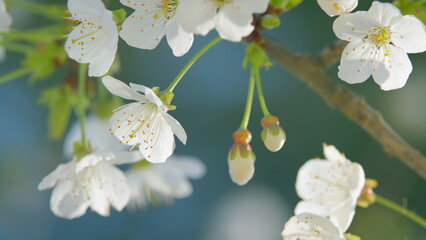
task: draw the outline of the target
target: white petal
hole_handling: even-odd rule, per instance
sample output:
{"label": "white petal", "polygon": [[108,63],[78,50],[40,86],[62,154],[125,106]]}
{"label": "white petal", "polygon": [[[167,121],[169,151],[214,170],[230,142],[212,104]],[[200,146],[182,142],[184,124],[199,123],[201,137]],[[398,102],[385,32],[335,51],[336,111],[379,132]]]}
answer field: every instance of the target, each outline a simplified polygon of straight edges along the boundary
{"label": "white petal", "polygon": [[78,173],[84,169],[88,167],[94,166],[100,163],[101,162],[106,162],[111,161],[115,159],[115,154],[112,152],[96,152],[85,156],[76,163],[75,171]]}
{"label": "white petal", "polygon": [[330,216],[330,220],[339,228],[341,232],[346,232],[352,222],[353,218],[355,214],[355,210],[354,205],[357,203],[355,203],[350,199],[348,199],[345,203],[344,205],[343,205],[339,208]]}
{"label": "white petal", "polygon": [[373,21],[368,17],[367,13],[363,11],[359,11],[359,12],[347,14],[340,16],[334,21],[333,26],[333,30],[337,37],[343,40],[350,41],[364,38],[364,37],[370,29],[376,26],[374,21]]}
{"label": "white petal", "polygon": [[123,22],[122,29],[120,33],[121,38],[129,45],[137,48],[146,49],[150,50],[156,48],[163,37],[165,35],[168,19],[163,16],[161,8],[156,8],[148,7],[144,10],[138,10],[134,12],[134,13]]}
{"label": "white petal", "polygon": [[308,213],[304,213],[299,215],[294,216],[285,224],[282,236],[284,240],[315,240],[345,240],[342,234],[336,226],[329,220],[323,217],[315,215]]}
{"label": "white petal", "polygon": [[74,170],[75,164],[74,162],[70,162],[65,164],[60,164],[57,168],[48,175],[45,177],[43,179],[39,184],[38,186],[38,190],[45,190],[51,188],[55,186],[57,182],[66,177],[71,172]]}
{"label": "white petal", "polygon": [[51,211],[57,216],[64,218],[71,219],[79,217],[84,215],[89,205],[89,201],[87,200],[83,191],[80,184],[79,180],[73,177],[66,180],[62,181],[53,189],[51,197],[50,202]]}
{"label": "white petal", "polygon": [[105,6],[101,0],[68,0],[68,9],[72,12],[84,12],[89,14],[87,15],[94,15],[92,14],[102,15],[102,13],[106,10]]}
{"label": "white petal", "polygon": [[216,29],[221,37],[224,39],[235,42],[238,42],[242,40],[242,38],[247,36],[254,30],[254,26],[250,24],[253,20],[252,13],[243,8],[238,8],[238,5],[234,4],[229,4],[221,8],[218,13],[216,19]]}
{"label": "white petal", "polygon": [[317,0],[318,3],[323,10],[331,17],[338,15],[343,15],[343,14],[351,12],[357,6],[358,2],[358,0]]}
{"label": "white petal", "polygon": [[140,92],[145,93],[145,98],[146,96],[147,100],[156,105],[160,108],[166,110],[167,108],[161,100],[155,93],[152,89],[142,85],[131,83],[130,82],[130,87],[134,90]]}
{"label": "white petal", "polygon": [[228,159],[228,162],[229,172],[233,182],[239,185],[244,185],[253,177],[255,169],[254,165],[255,159],[254,154],[250,153],[248,157],[244,158],[240,155],[239,151],[237,155],[234,160]]}
{"label": "white petal", "polygon": [[426,51],[426,29],[424,24],[414,16],[409,16],[404,16],[400,18],[397,18],[397,21],[394,20],[395,24],[393,24],[391,29],[392,35],[391,34],[392,43],[396,46],[401,48],[407,53],[418,53]]}
{"label": "white petal", "polygon": [[194,179],[199,179],[204,176],[206,172],[206,168],[204,164],[198,159],[194,157],[190,156],[172,156],[169,161],[172,162],[176,162],[176,165],[177,163],[179,169],[189,178]]}
{"label": "white petal", "polygon": [[392,4],[388,3],[384,3],[377,1],[373,1],[372,5],[368,11],[368,14],[371,19],[376,21],[376,26],[390,26],[393,19],[396,18],[401,17],[402,15],[400,11],[397,7]]}
{"label": "white petal", "polygon": [[12,19],[11,17],[6,11],[4,3],[0,1],[0,32],[8,32],[11,24],[12,23]]}
{"label": "white petal", "polygon": [[334,146],[333,145],[329,145],[323,144],[323,150],[325,158],[330,161],[336,164],[343,163],[347,161],[346,157]]}
{"label": "white petal", "polygon": [[173,50],[173,54],[178,57],[182,56],[188,52],[192,45],[194,40],[194,37],[192,33],[189,33],[184,30],[183,29],[176,21],[172,21],[174,22],[169,23],[167,27],[166,38],[167,36],[167,41],[169,45],[172,49]]}
{"label": "white petal", "polygon": [[270,1],[268,0],[235,0],[229,4],[233,4],[238,8],[244,8],[252,13],[264,13],[267,9],[268,5]]}
{"label": "white petal", "polygon": [[108,73],[109,70],[114,61],[117,50],[117,47],[111,50],[107,49],[104,49],[100,55],[91,61],[90,60],[89,67],[88,76],[91,77],[99,77],[103,76]]}
{"label": "white petal", "polygon": [[134,151],[130,152],[126,151],[122,151],[122,152],[114,152],[115,158],[110,161],[111,164],[117,165],[134,163],[144,159],[145,157],[138,151]]}
{"label": "white petal", "polygon": [[140,10],[144,11],[148,9],[149,10],[151,10],[151,8],[157,8],[157,4],[161,3],[161,0],[120,0],[120,3],[136,10]]}
{"label": "white petal", "polygon": [[186,144],[187,138],[186,132],[185,131],[181,124],[174,118],[172,116],[165,112],[161,112],[161,114],[164,118],[167,123],[168,124],[169,124],[173,132],[183,144]]}
{"label": "white petal", "polygon": [[103,179],[102,184],[102,188],[106,197],[111,204],[116,210],[120,211],[126,206],[129,201],[130,197],[130,190],[127,184],[125,175],[121,170],[108,163],[104,164],[97,166],[99,177]]}
{"label": "white petal", "polygon": [[119,80],[114,78],[110,76],[106,76],[102,78],[102,81],[105,87],[113,94],[125,99],[140,101],[141,102],[146,101],[146,98]]}
{"label": "white petal", "polygon": [[389,45],[388,47],[390,56],[378,64],[377,70],[373,72],[373,77],[375,82],[380,85],[381,89],[386,91],[391,90],[402,88],[405,84],[412,70],[411,62],[404,50],[400,48]]}
{"label": "white petal", "polygon": [[98,166],[91,168],[86,168],[82,174],[82,186],[87,192],[88,197],[90,202],[90,206],[92,210],[103,216],[110,216],[110,205],[107,197],[103,189],[106,179],[103,178],[101,174],[102,174]]}
{"label": "white petal", "polygon": [[365,43],[361,40],[358,40],[351,42],[347,45],[342,53],[341,61],[339,66],[339,70],[338,74],[339,78],[351,84],[360,83],[365,81],[371,76],[372,70],[372,64],[371,60],[373,59],[372,52],[374,52],[373,45]]}
{"label": "white petal", "polygon": [[180,24],[185,31],[196,34],[200,34],[204,36],[208,34],[214,27],[215,23],[214,19],[216,15],[216,8],[213,1],[187,0],[181,2],[177,8],[176,13],[176,20],[178,24]]}

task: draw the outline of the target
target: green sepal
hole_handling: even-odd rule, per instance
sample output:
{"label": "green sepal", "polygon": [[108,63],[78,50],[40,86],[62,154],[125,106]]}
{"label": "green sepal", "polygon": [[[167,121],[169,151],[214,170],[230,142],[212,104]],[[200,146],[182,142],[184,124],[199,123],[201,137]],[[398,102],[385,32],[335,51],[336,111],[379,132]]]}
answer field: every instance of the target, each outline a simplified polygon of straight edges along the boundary
{"label": "green sepal", "polygon": [[170,105],[170,104],[174,97],[174,93],[172,92],[166,92],[162,93],[158,94],[158,95],[161,100],[166,106]]}
{"label": "green sepal", "polygon": [[234,144],[231,148],[228,154],[228,158],[229,160],[233,160],[236,159],[236,158],[238,154],[239,149],[237,145]]}
{"label": "green sepal", "polygon": [[77,141],[73,143],[74,149],[73,155],[79,159],[83,158],[85,156],[90,153],[90,143],[88,143],[89,146],[87,146],[81,141]]}
{"label": "green sepal", "polygon": [[273,136],[278,136],[280,134],[281,128],[280,126],[273,124],[271,124],[267,126],[269,133]]}
{"label": "green sepal", "polygon": [[270,4],[273,8],[281,10],[288,11],[297,6],[303,2],[303,0],[271,0],[270,3]]}
{"label": "green sepal", "polygon": [[136,168],[137,169],[142,168],[146,168],[152,165],[153,164],[148,161],[144,159],[143,159],[140,161],[136,162],[132,164],[132,168]]}
{"label": "green sepal", "polygon": [[120,29],[121,31],[121,27],[126,18],[127,14],[127,13],[124,9],[121,9],[113,11],[113,19],[117,25],[119,31]]}
{"label": "green sepal", "polygon": [[269,68],[272,64],[264,49],[256,43],[252,42],[247,46],[246,51],[246,56],[243,62],[243,66],[245,70],[247,68],[249,63],[250,63],[257,67],[258,68],[264,67]]}
{"label": "green sepal", "polygon": [[268,135],[268,130],[265,128],[264,128],[261,133],[261,138],[263,142],[266,141],[267,133]]}
{"label": "green sepal", "polygon": [[240,156],[244,159],[249,158],[250,154],[253,151],[249,151],[252,149],[249,149],[247,145],[243,144],[240,144],[239,146]]}
{"label": "green sepal", "polygon": [[347,240],[361,240],[361,237],[360,237],[356,235],[354,235],[350,233],[345,233],[344,235]]}
{"label": "green sepal", "polygon": [[279,27],[281,24],[280,18],[279,17],[268,14],[263,17],[261,22],[263,27],[266,29],[271,29]]}

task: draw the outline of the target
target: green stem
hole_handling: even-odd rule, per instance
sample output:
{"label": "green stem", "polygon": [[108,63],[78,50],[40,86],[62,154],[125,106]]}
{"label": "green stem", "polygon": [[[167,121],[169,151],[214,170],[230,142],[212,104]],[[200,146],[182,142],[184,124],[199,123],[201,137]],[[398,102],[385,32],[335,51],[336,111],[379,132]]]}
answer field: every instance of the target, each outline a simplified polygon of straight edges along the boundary
{"label": "green stem", "polygon": [[164,92],[172,92],[176,86],[187,72],[198,59],[208,50],[218,42],[222,39],[219,37],[217,37],[214,39],[206,45],[189,61],[179,73],[173,81],[169,86]]}
{"label": "green stem", "polygon": [[383,197],[376,194],[376,198],[375,202],[396,212],[404,216],[426,229],[426,219],[404,208],[398,204],[395,203]]}
{"label": "green stem", "polygon": [[247,99],[245,110],[242,121],[239,129],[246,130],[249,122],[251,111],[253,99],[255,84],[255,69],[256,69],[252,64],[250,75],[249,86],[248,90]]}
{"label": "green stem", "polygon": [[263,92],[262,85],[259,68],[256,68],[255,70],[256,86],[259,100],[262,111],[264,115],[265,116],[269,116],[270,114],[267,107]]}
{"label": "green stem", "polygon": [[31,72],[30,69],[26,68],[22,68],[5,74],[4,75],[0,75],[0,84],[3,84],[7,82],[15,79],[26,75],[30,73]]}
{"label": "green stem", "polygon": [[85,129],[85,123],[86,103],[86,78],[87,74],[88,66],[87,64],[79,64],[78,75],[78,99],[79,97],[78,105],[78,113],[81,131],[81,139],[85,147],[88,147],[88,143],[86,138]]}

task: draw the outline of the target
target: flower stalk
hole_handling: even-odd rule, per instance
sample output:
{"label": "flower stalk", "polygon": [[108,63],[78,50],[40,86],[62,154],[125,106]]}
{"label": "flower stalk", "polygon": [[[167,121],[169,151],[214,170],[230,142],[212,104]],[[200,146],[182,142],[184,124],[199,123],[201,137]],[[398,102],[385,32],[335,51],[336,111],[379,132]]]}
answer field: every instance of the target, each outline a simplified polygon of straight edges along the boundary
{"label": "flower stalk", "polygon": [[267,107],[265,99],[263,92],[262,85],[259,68],[255,68],[255,73],[256,85],[259,101],[264,116],[266,116],[270,115],[270,113]]}
{"label": "flower stalk", "polygon": [[85,129],[86,99],[86,78],[87,74],[88,66],[87,64],[79,64],[78,73],[78,103],[77,110],[80,124],[81,134],[81,140],[85,147],[87,147],[88,143],[86,137]]}
{"label": "flower stalk", "polygon": [[173,92],[174,89],[188,71],[197,60],[206,52],[218,42],[222,39],[219,37],[217,37],[214,39],[206,45],[189,61],[183,68],[172,82],[167,88],[165,91],[166,92]]}
{"label": "flower stalk", "polygon": [[249,121],[250,118],[252,105],[254,92],[255,86],[255,71],[256,67],[253,65],[252,64],[250,75],[249,85],[246,104],[245,110],[242,121],[240,127],[240,129],[245,130],[247,130],[247,128]]}
{"label": "flower stalk", "polygon": [[425,229],[426,229],[426,219],[418,215],[411,211],[410,211],[403,207],[379,195],[375,194],[375,202],[391,210],[404,216],[412,221]]}

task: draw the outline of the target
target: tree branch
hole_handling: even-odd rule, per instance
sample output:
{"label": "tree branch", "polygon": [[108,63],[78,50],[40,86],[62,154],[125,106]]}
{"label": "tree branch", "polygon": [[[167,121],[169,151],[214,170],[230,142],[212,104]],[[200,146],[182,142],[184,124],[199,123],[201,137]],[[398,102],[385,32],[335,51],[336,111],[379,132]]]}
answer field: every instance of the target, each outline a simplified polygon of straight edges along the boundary
{"label": "tree branch", "polygon": [[411,146],[403,139],[388,125],[379,112],[374,109],[360,96],[351,91],[350,89],[334,82],[326,75],[325,69],[333,64],[339,58],[346,43],[341,42],[326,50],[318,57],[300,54],[288,49],[284,45],[269,37],[264,36],[266,41],[265,49],[268,55],[278,63],[319,94],[330,107],[339,109],[343,114],[366,130],[383,148],[386,153],[390,155],[398,158],[410,167],[422,177],[426,180],[426,158],[416,149]]}

